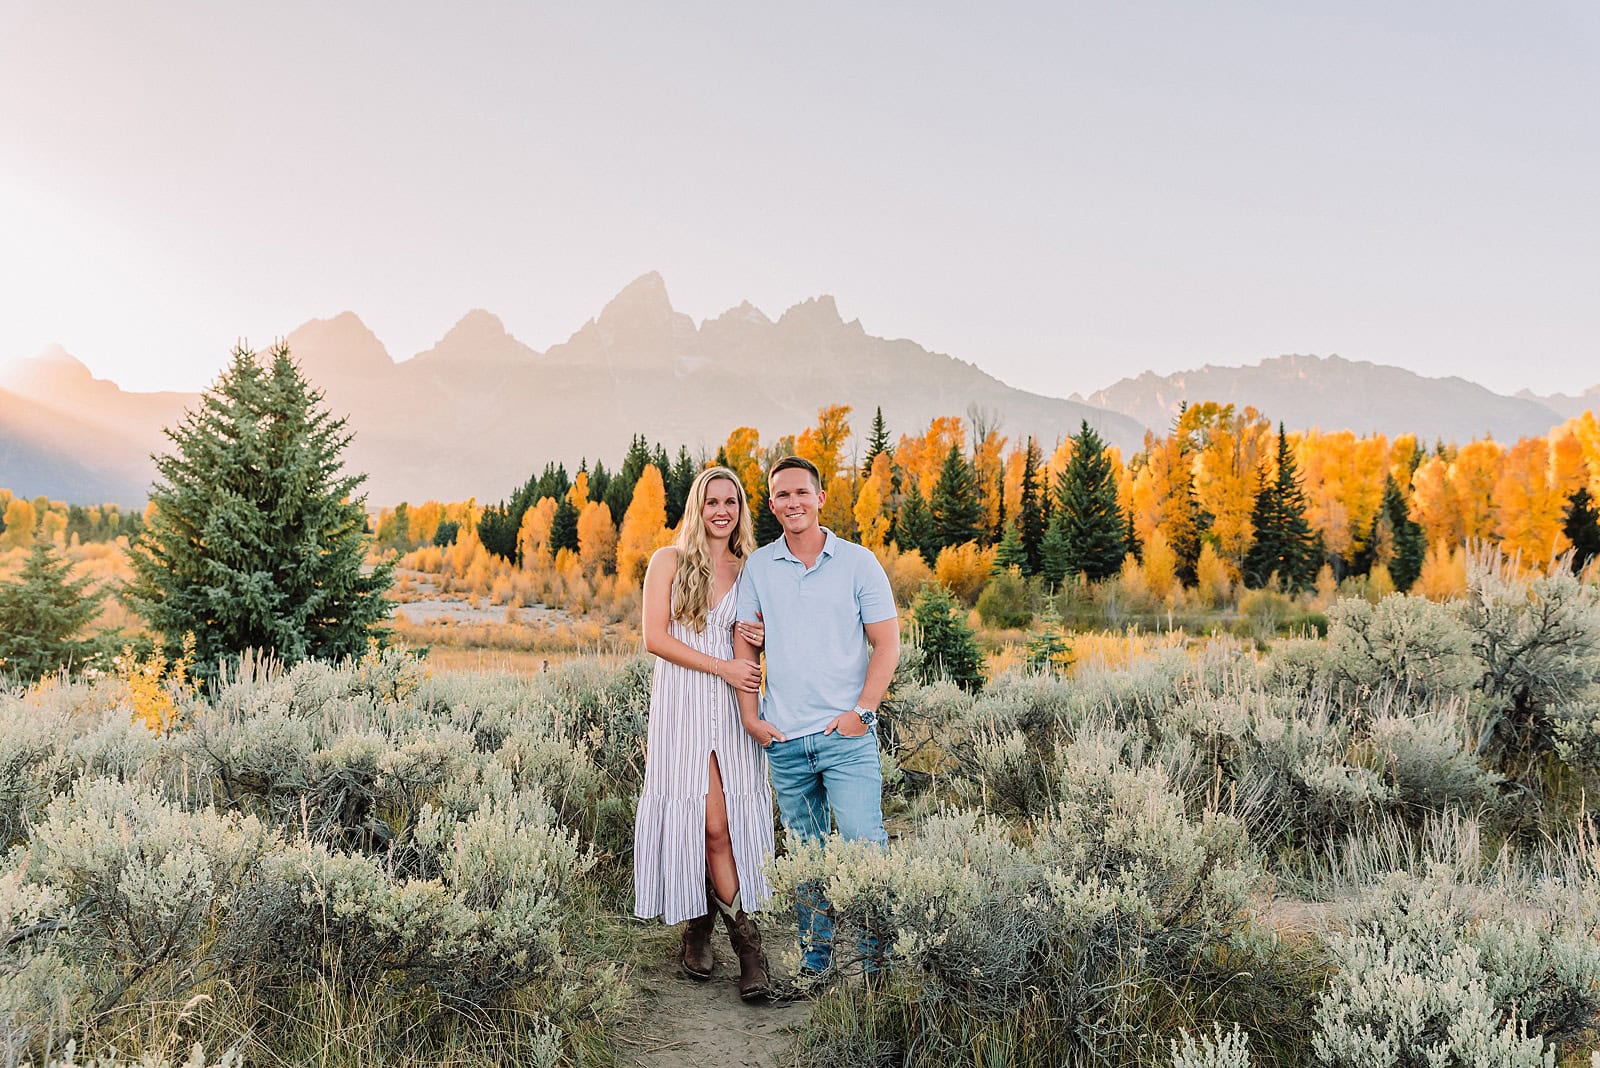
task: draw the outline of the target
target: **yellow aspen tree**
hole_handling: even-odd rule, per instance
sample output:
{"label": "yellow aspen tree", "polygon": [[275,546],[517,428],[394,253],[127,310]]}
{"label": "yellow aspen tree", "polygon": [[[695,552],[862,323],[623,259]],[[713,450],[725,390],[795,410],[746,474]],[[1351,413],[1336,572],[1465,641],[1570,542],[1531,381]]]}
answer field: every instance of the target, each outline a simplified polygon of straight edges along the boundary
{"label": "yellow aspen tree", "polygon": [[4,513],[5,530],[0,533],[0,548],[10,548],[25,547],[32,543],[38,521],[35,507],[32,503],[18,496],[9,502]]}
{"label": "yellow aspen tree", "polygon": [[1413,473],[1425,454],[1415,435],[1407,433],[1397,436],[1392,443],[1389,454],[1389,473],[1394,477],[1402,492],[1410,492]]}
{"label": "yellow aspen tree", "polygon": [[1177,557],[1165,535],[1159,528],[1154,528],[1144,542],[1142,563],[1143,581],[1153,597],[1169,606],[1175,604],[1181,594],[1181,588],[1177,575]]}
{"label": "yellow aspen tree", "polygon": [[1503,455],[1493,493],[1494,533],[1505,552],[1520,554],[1523,564],[1540,567],[1569,546],[1563,531],[1566,498],[1550,480],[1549,448],[1544,438],[1524,438]]}
{"label": "yellow aspen tree", "polygon": [[974,541],[955,546],[949,546],[939,551],[934,568],[936,579],[969,607],[974,604],[993,570],[994,560],[994,549],[980,549]]}
{"label": "yellow aspen tree", "polygon": [[768,498],[765,471],[762,464],[759,432],[753,427],[741,426],[731,432],[722,449],[728,468],[739,475],[753,508],[760,502],[765,502]]}
{"label": "yellow aspen tree", "polygon": [[1268,456],[1267,440],[1272,436],[1270,423],[1251,406],[1236,414],[1233,406],[1207,402],[1187,408],[1180,423],[1180,432],[1192,428],[1199,440],[1194,463],[1194,489],[1198,505],[1212,516],[1210,528],[1217,552],[1234,570],[1240,566],[1253,540],[1252,514],[1263,462]]}
{"label": "yellow aspen tree", "polygon": [[880,453],[874,460],[871,470],[862,481],[854,506],[854,519],[861,543],[875,549],[883,544],[891,522],[887,507],[892,490],[892,463],[887,453]]}
{"label": "yellow aspen tree", "polygon": [[1411,592],[1418,593],[1436,602],[1444,602],[1463,595],[1466,591],[1467,585],[1465,548],[1440,539],[1432,542],[1426,553],[1420,574]]}
{"label": "yellow aspen tree", "polygon": [[579,471],[568,491],[565,498],[581,513],[589,502],[590,491],[588,471]]}
{"label": "yellow aspen tree", "polygon": [[882,498],[872,479],[863,480],[855,502],[854,517],[860,543],[875,550],[882,545],[888,530],[888,518],[884,515]]}
{"label": "yellow aspen tree", "polygon": [[67,517],[63,512],[51,509],[44,512],[40,519],[37,536],[53,543],[60,547],[65,547],[65,532],[67,524]]}
{"label": "yellow aspen tree", "polygon": [[[1001,505],[1000,494],[1002,489],[1003,451],[1007,439],[994,430],[990,430],[981,442],[976,443],[973,464],[976,486],[983,509],[981,522],[985,530],[992,531],[996,528]],[[1020,488],[1017,494],[1008,493],[1006,498],[1008,515],[1014,513],[1020,494]],[[1020,482],[1020,466],[1017,474]]]}
{"label": "yellow aspen tree", "polygon": [[592,577],[615,570],[618,539],[618,531],[612,519],[609,507],[603,501],[589,501],[584,504],[579,514],[578,524],[579,557],[585,571]]}
{"label": "yellow aspen tree", "polygon": [[1583,444],[1574,427],[1574,421],[1570,421],[1552,429],[1548,437],[1549,469],[1549,481],[1554,490],[1559,493],[1564,501],[1580,488],[1586,488],[1590,480],[1584,457]]}
{"label": "yellow aspen tree", "polygon": [[1232,572],[1209,538],[1202,545],[1196,568],[1196,597],[1204,607],[1221,608],[1230,598],[1234,580]]}
{"label": "yellow aspen tree", "polygon": [[839,471],[826,484],[826,499],[819,515],[819,522],[840,536],[856,541],[854,514],[855,493],[854,480],[847,474]]}
{"label": "yellow aspen tree", "polygon": [[1411,518],[1422,526],[1429,543],[1443,542],[1447,545],[1459,544],[1465,539],[1457,501],[1449,482],[1449,463],[1439,456],[1430,456],[1417,467],[1412,477]]}
{"label": "yellow aspen tree", "polygon": [[944,460],[952,445],[965,449],[964,421],[959,417],[947,416],[933,419],[927,432],[917,437],[903,435],[895,451],[896,460],[907,474],[914,479],[919,490],[925,498],[930,498]]}
{"label": "yellow aspen tree", "polygon": [[653,552],[667,542],[670,537],[666,527],[665,492],[660,470],[653,465],[647,465],[635,486],[633,498],[621,522],[617,551],[617,570],[620,584],[628,588],[636,588],[641,585],[647,565]]}
{"label": "yellow aspen tree", "polygon": [[805,429],[795,441],[795,453],[813,463],[818,469],[823,487],[830,485],[840,471],[844,446],[850,434],[849,414],[853,410],[847,405],[830,405],[819,410],[816,427]]}
{"label": "yellow aspen tree", "polygon": [[1480,439],[1462,447],[1450,465],[1449,482],[1462,523],[1462,534],[1465,539],[1494,537],[1495,515],[1493,494],[1498,481],[1503,452],[1501,446],[1491,439]]}
{"label": "yellow aspen tree", "polygon": [[536,570],[542,568],[550,559],[549,543],[557,503],[554,498],[543,497],[524,512],[518,535],[518,553],[524,570]]}
{"label": "yellow aspen tree", "polygon": [[409,511],[407,537],[412,544],[426,544],[433,540],[444,512],[443,506],[439,501],[429,500]]}

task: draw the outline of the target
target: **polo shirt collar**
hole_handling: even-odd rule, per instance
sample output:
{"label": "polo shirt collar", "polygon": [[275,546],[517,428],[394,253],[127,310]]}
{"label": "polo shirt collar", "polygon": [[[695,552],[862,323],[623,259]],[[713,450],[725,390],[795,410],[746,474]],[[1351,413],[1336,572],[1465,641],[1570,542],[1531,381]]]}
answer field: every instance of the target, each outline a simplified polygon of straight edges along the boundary
{"label": "polo shirt collar", "polygon": [[[825,535],[824,544],[818,558],[831,557],[835,552],[836,536],[828,527],[821,527]],[[802,563],[788,548],[786,535],[781,535],[777,542],[776,558],[789,560],[798,563]]]}

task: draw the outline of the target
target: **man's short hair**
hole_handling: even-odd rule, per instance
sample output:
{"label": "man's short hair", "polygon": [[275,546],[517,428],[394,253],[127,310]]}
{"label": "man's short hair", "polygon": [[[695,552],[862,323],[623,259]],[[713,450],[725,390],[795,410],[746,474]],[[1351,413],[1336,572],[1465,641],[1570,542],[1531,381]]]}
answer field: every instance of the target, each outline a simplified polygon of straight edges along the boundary
{"label": "man's short hair", "polygon": [[797,455],[791,455],[778,460],[771,468],[768,475],[769,487],[772,479],[781,471],[791,469],[801,469],[808,472],[816,490],[820,493],[822,489],[820,473],[817,467],[808,460]]}

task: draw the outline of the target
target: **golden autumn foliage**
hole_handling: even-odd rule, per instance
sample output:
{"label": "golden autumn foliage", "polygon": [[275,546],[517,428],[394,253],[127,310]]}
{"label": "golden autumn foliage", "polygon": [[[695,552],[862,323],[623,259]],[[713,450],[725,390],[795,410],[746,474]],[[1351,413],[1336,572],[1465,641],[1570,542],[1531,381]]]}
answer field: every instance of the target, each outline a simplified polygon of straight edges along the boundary
{"label": "golden autumn foliage", "polygon": [[14,498],[5,507],[3,518],[5,530],[0,533],[0,549],[27,547],[32,541],[38,524],[37,512],[33,504],[21,498]]}
{"label": "golden autumn foliage", "polygon": [[1143,559],[1140,565],[1142,581],[1154,599],[1169,606],[1173,606],[1181,595],[1182,590],[1177,573],[1178,559],[1164,533],[1159,528],[1152,531],[1143,548]]}
{"label": "golden autumn foliage", "polygon": [[874,551],[888,578],[896,602],[903,607],[909,605],[923,587],[936,582],[935,573],[917,550],[902,551],[892,543],[877,547]]}
{"label": "golden autumn foliage", "polygon": [[963,420],[958,417],[939,417],[932,421],[927,432],[917,437],[902,435],[895,451],[896,460],[908,477],[914,481],[925,499],[930,499],[944,460],[953,445],[959,448],[965,446],[965,432]]}
{"label": "golden autumn foliage", "polygon": [[1200,604],[1206,607],[1216,608],[1226,604],[1231,596],[1234,583],[1234,574],[1209,540],[1202,545],[1196,568],[1196,582],[1195,595]]}
{"label": "golden autumn foliage", "polygon": [[973,541],[961,545],[945,547],[937,555],[934,571],[937,581],[948,589],[969,607],[975,603],[994,568],[994,550],[981,548]]}
{"label": "golden autumn foliage", "polygon": [[650,558],[654,551],[671,541],[666,526],[665,493],[661,474],[654,465],[648,465],[634,488],[633,499],[624,516],[620,529],[617,550],[617,572],[620,583],[628,587],[640,587]]}
{"label": "golden autumn foliage", "polygon": [[603,502],[590,501],[584,504],[579,514],[578,523],[579,558],[585,570],[591,577],[615,569],[618,538],[618,531],[612,519],[609,507]]}
{"label": "golden autumn foliage", "polygon": [[814,464],[818,469],[822,485],[828,488],[841,473],[844,446],[850,434],[849,414],[853,410],[847,405],[831,405],[819,410],[816,426],[804,430],[795,440],[795,454]]}
{"label": "golden autumn foliage", "polygon": [[892,489],[892,463],[887,454],[880,454],[874,461],[871,471],[861,482],[853,509],[855,524],[861,544],[876,549],[884,543],[890,526],[890,518],[887,510]]}
{"label": "golden autumn foliage", "polygon": [[[544,497],[527,509],[523,516],[517,538],[518,556],[525,567],[531,567],[550,556],[549,545],[557,503],[554,498]],[[647,467],[647,471],[655,468]]]}

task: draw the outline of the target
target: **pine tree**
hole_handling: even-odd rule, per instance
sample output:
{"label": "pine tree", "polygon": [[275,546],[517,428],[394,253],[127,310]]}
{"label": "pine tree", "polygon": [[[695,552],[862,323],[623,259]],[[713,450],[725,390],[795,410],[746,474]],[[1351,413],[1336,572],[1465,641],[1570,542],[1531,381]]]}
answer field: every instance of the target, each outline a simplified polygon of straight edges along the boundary
{"label": "pine tree", "polygon": [[1069,573],[1070,556],[1062,509],[1058,508],[1053,510],[1041,543],[1040,552],[1041,560],[1039,572],[1051,589],[1058,588]]}
{"label": "pine tree", "polygon": [[1591,560],[1600,555],[1600,516],[1586,487],[1580,487],[1569,498],[1564,521],[1563,531],[1573,548],[1572,566],[1575,573],[1581,571]]}
{"label": "pine tree", "polygon": [[1066,670],[1071,661],[1071,647],[1067,639],[1062,618],[1053,599],[1049,599],[1035,621],[1036,626],[1030,635],[1026,648],[1026,656],[1029,667],[1041,673],[1058,674]]}
{"label": "pine tree", "polygon": [[862,470],[870,471],[877,456],[884,453],[891,453],[888,434],[882,413],[881,406],[876,408],[869,439],[868,451],[862,466]]}
{"label": "pine tree", "polygon": [[983,659],[981,650],[960,606],[953,595],[942,586],[935,583],[925,586],[915,599],[911,609],[917,643],[923,655],[921,676],[924,681],[947,679],[969,692],[975,692],[983,686]]}
{"label": "pine tree", "polygon": [[605,502],[612,478],[611,474],[607,471],[602,461],[598,460],[590,474],[589,481],[590,501]]}
{"label": "pine tree", "polygon": [[1059,478],[1057,495],[1058,515],[1063,542],[1065,575],[1085,574],[1091,580],[1102,580],[1118,573],[1127,550],[1125,518],[1119,506],[1115,474],[1103,441],[1085,419],[1074,439],[1073,455]]}
{"label": "pine tree", "polygon": [[676,528],[681,521],[690,488],[700,469],[691,457],[686,446],[680,446],[676,460],[665,480],[667,499],[667,527]]}
{"label": "pine tree", "polygon": [[917,550],[931,566],[936,556],[939,546],[937,531],[932,516],[914,478],[904,496],[897,518],[897,543],[902,551]]}
{"label": "pine tree", "polygon": [[1008,526],[1005,496],[1005,483],[1003,470],[996,472],[995,487],[995,499],[997,504],[995,525],[989,539],[990,544],[998,544],[1004,537]]}
{"label": "pine tree", "polygon": [[197,675],[209,677],[223,659],[250,649],[270,651],[289,664],[314,656],[329,659],[362,653],[390,610],[382,597],[393,578],[387,562],[365,573],[365,497],[355,495],[366,476],[342,474],[339,456],[351,439],[345,420],[333,418],[290,357],[287,347],[279,344],[265,370],[250,351],[237,347],[230,367],[177,427],[165,431],[175,448],[155,461],[160,480],[152,488],[153,517],[129,555],[135,577],[125,597],[161,636],[166,653],[175,660],[183,654],[183,635],[193,632]]}
{"label": "pine tree", "polygon": [[1391,475],[1386,478],[1381,514],[1388,525],[1393,547],[1393,559],[1388,562],[1388,568],[1397,590],[1404,592],[1410,589],[1420,575],[1427,548],[1426,536],[1421,526],[1410,517],[1409,510],[1399,485]]}
{"label": "pine tree", "polygon": [[939,549],[977,540],[981,533],[982,505],[976,490],[976,476],[957,444],[952,444],[945,458],[929,504],[935,531],[934,553]]}
{"label": "pine tree", "polygon": [[996,548],[993,569],[993,573],[1000,574],[1013,567],[1026,574],[1027,559],[1017,524],[1013,522],[1007,524]]}
{"label": "pine tree", "polygon": [[78,636],[98,612],[106,593],[102,590],[88,591],[89,577],[70,579],[71,562],[56,553],[51,544],[42,538],[35,540],[15,580],[0,583],[0,675],[29,682],[63,668],[76,672],[104,647],[102,641]]}
{"label": "pine tree", "polygon": [[1047,525],[1045,510],[1048,500],[1042,500],[1039,469],[1042,455],[1035,439],[1030,436],[1026,448],[1018,513],[1019,533],[1027,559],[1023,567],[1024,574],[1038,574],[1042,566],[1042,545]]}
{"label": "pine tree", "polygon": [[1306,502],[1292,455],[1281,422],[1279,427],[1276,477],[1269,481],[1264,475],[1256,495],[1252,516],[1254,538],[1243,562],[1243,575],[1247,584],[1255,589],[1265,587],[1274,573],[1287,590],[1298,591],[1307,588],[1314,580],[1319,561],[1309,523],[1306,518]]}
{"label": "pine tree", "polygon": [[551,527],[549,549],[551,556],[563,549],[567,549],[575,553],[579,551],[578,525],[579,511],[568,496],[564,495],[557,500]]}
{"label": "pine tree", "polygon": [[645,438],[641,435],[634,435],[620,468],[609,480],[604,499],[613,516],[624,516],[631,502],[635,486],[645,467],[651,463],[651,454]]}

